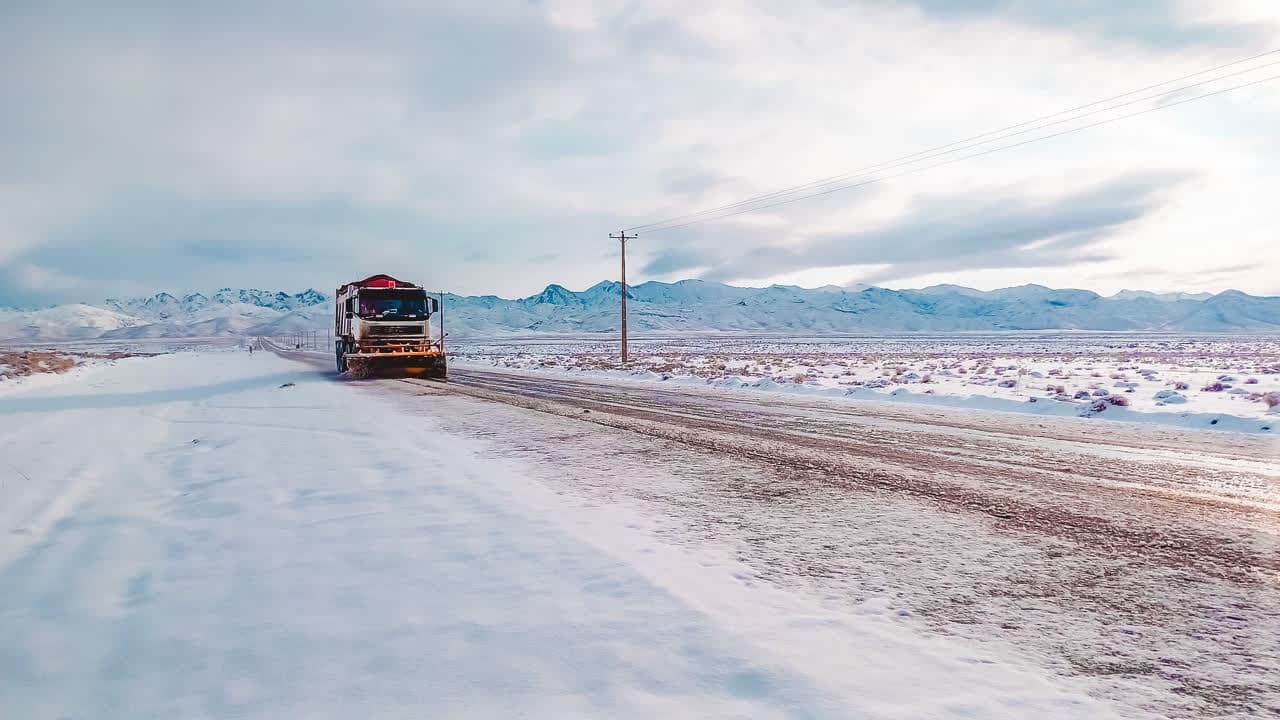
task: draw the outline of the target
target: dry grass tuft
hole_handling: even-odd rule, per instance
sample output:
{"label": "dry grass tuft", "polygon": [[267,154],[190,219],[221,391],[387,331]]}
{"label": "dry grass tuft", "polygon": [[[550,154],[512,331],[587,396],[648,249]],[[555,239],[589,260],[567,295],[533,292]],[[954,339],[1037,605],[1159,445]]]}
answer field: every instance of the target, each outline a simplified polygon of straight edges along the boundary
{"label": "dry grass tuft", "polygon": [[23,376],[46,373],[63,373],[75,367],[77,361],[74,357],[56,353],[32,351],[22,352],[0,352],[0,366],[6,366],[10,368],[3,373],[10,376]]}

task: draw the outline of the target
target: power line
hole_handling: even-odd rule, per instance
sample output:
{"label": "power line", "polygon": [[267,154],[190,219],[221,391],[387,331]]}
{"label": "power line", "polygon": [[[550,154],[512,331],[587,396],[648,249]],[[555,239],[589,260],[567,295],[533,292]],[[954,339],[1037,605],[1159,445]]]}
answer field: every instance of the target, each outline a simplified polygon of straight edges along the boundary
{"label": "power line", "polygon": [[1011,133],[1014,130],[1112,102],[1182,81],[1280,53],[1280,48],[1266,52],[1096,101],[987,132],[831,177],[755,196],[736,202],[633,227],[627,230],[647,230],[651,232],[692,224],[692,219],[796,193],[815,189],[862,175],[933,158],[1087,117],[1156,98],[1265,68],[1278,63],[1269,63],[1209,79],[1117,105]]}
{"label": "power line", "polygon": [[[1183,80],[1248,62],[1279,53],[1280,49],[1270,51],[1148,86],[1073,108],[1001,128],[895,159],[868,166],[851,172],[756,196],[729,204],[634,227],[628,230],[650,229],[670,223],[741,206],[826,185],[850,178],[856,175],[901,164],[905,161],[931,159],[925,156],[943,150],[984,138],[1113,101]],[[1181,88],[1165,91],[1155,96],[1138,100],[1145,100],[1262,69],[1277,63],[1269,63],[1231,74],[1210,79]],[[1123,104],[1048,124],[1040,127],[1048,127],[1133,104],[1136,100]],[[1032,128],[1018,133],[988,140],[990,142],[1031,131],[1039,128]],[[956,148],[952,151],[959,151],[967,148]]]}
{"label": "power line", "polygon": [[907,170],[899,173],[852,184],[841,185],[822,191],[790,198],[769,204],[754,206],[715,216],[662,227],[649,232],[665,231],[684,227],[712,220],[719,220],[737,215],[776,207],[845,190],[857,188],[986,155],[1070,134],[1157,111],[1174,107],[1210,97],[1280,79],[1280,74],[1217,90],[1150,108],[1046,135],[994,148],[933,164]]}
{"label": "power line", "polygon": [[[928,151],[922,156],[908,162],[896,162],[882,163],[878,170],[867,172],[855,172],[840,176],[834,176],[833,180],[813,183],[806,187],[813,190],[833,185],[839,182],[869,175],[879,172],[934,159],[966,150],[983,146],[995,142],[1009,139],[1032,132],[1079,120],[1106,112],[1110,112],[1125,107],[1167,96],[1174,93],[1180,92],[1252,72],[1276,65],[1280,65],[1280,60],[1204,81],[1161,92],[1156,94],[1142,97],[1123,103],[1077,115],[1064,119],[1029,128],[1012,133],[1008,133],[992,139],[959,146],[946,151],[933,153]],[[648,232],[656,232],[676,227],[680,227],[702,221],[730,215],[717,215],[675,225],[665,225],[661,227],[651,228]],[[747,204],[753,205],[747,211],[769,207],[774,205],[756,206],[755,201],[747,202],[735,203],[735,207]],[[777,193],[778,197],[793,194],[793,192]],[[1168,103],[1153,109],[1172,106]],[[702,215],[712,211],[705,211],[694,215]],[[1056,134],[1045,137],[1057,137]],[[804,197],[813,197],[808,195]]]}
{"label": "power line", "polygon": [[[812,190],[871,174],[941,157],[995,142],[1079,120],[1198,87],[1256,71],[1280,64],[1279,60],[1157,93],[1137,98],[1121,103],[1026,128],[1015,132],[1006,132],[995,137],[975,142],[960,141],[917,153],[898,160],[882,162],[864,169],[809,183],[787,191],[782,191],[685,216],[689,218],[710,214],[807,190]],[[647,226],[650,233],[666,229],[667,223],[654,223]]]}

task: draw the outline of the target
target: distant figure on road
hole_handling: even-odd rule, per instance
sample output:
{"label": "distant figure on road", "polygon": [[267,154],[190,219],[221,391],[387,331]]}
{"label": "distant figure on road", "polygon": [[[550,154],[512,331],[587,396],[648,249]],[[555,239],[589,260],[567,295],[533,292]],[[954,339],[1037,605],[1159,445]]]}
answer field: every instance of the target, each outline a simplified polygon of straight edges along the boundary
{"label": "distant figure on road", "polygon": [[251,354],[252,356],[254,349],[254,348],[253,344],[249,344],[248,348],[250,356]]}

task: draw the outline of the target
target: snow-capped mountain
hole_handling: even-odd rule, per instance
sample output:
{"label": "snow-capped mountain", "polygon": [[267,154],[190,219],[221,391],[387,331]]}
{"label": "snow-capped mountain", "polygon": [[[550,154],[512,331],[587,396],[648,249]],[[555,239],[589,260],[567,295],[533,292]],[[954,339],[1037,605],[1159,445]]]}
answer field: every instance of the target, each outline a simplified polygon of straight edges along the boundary
{"label": "snow-capped mountain", "polygon": [[[745,288],[698,280],[686,280],[673,283],[647,282],[627,288],[630,327],[634,332],[723,331],[766,333],[869,333],[1034,330],[1150,331],[1209,333],[1280,332],[1280,297],[1257,297],[1233,290],[1213,295],[1125,291],[1106,298],[1090,291],[1027,285],[987,292],[945,284],[912,291],[863,286],[807,288],[777,285],[764,288]],[[54,340],[91,338],[202,337],[225,335],[276,335],[328,329],[332,317],[328,296],[313,289],[294,294],[275,291],[222,289],[212,295],[159,293],[146,298],[105,301],[102,307],[75,305],[28,313],[0,310],[0,339]],[[555,283],[528,298],[506,299],[495,296],[446,295],[447,329],[453,337],[511,334],[616,332],[619,327],[620,283],[606,281],[576,292]]]}
{"label": "snow-capped mountain", "polygon": [[228,308],[238,308],[237,314],[243,314],[246,308],[259,308],[281,312],[288,312],[328,302],[328,296],[312,288],[293,295],[277,291],[223,288],[210,297],[198,292],[186,294],[180,298],[167,292],[161,292],[149,297],[122,300],[113,298],[105,300],[102,306],[115,311],[154,322],[183,319],[203,310],[214,308],[216,313],[221,314]]}
{"label": "snow-capped mountain", "polygon": [[74,304],[39,310],[24,312],[0,309],[0,339],[19,340],[74,340],[95,338],[107,333],[147,324],[144,320],[108,309],[82,304]]}
{"label": "snow-capped mountain", "polygon": [[1210,298],[1214,295],[1208,292],[1196,293],[1155,293],[1150,291],[1132,290],[1122,290],[1109,297],[1109,298],[1122,300],[1144,298],[1165,301],[1190,300],[1204,301]]}
{"label": "snow-capped mountain", "polygon": [[[1280,332],[1280,297],[1256,297],[1233,291],[1205,297],[1135,293],[1108,298],[1089,291],[1028,285],[985,292],[956,286],[936,286],[919,290],[896,290],[862,286],[847,288],[831,286],[813,289],[776,285],[764,288],[746,288],[695,280],[670,283],[648,282],[628,288],[629,324],[634,331],[725,331],[805,333],[936,332],[1020,330],[1164,331],[1213,332]],[[619,326],[620,285],[604,281],[578,293],[553,284],[541,293],[517,301],[447,295],[449,332],[476,335],[528,332],[615,332]]]}

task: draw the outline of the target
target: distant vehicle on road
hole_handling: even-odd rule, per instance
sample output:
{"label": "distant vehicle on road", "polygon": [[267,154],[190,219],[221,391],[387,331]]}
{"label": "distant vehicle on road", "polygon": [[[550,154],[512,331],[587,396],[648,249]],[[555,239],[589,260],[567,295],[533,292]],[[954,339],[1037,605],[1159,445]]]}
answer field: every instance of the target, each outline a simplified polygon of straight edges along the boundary
{"label": "distant vehicle on road", "polygon": [[[447,375],[443,323],[440,300],[429,296],[422,287],[384,274],[380,274],[340,286],[335,293],[335,357],[338,372],[358,377],[412,374],[444,379]],[[433,337],[431,317],[437,314],[441,316],[438,336]]]}

